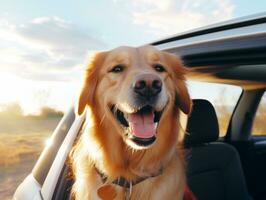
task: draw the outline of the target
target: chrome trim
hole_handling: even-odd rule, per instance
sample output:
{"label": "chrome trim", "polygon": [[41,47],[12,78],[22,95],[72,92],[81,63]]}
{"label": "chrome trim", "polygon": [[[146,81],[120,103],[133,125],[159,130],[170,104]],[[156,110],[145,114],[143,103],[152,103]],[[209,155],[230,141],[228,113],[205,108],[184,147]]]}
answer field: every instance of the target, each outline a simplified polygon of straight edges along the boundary
{"label": "chrome trim", "polygon": [[16,190],[12,199],[15,200],[42,200],[42,198],[40,195],[41,186],[33,176],[32,174],[29,174],[19,186]]}
{"label": "chrome trim", "polygon": [[[220,32],[221,31],[237,28],[234,26],[239,26],[239,28],[244,28],[242,27],[258,24],[262,23],[260,22],[266,20],[266,12],[262,12],[257,14],[246,16],[229,20],[220,22],[197,28],[186,31],[180,33],[165,37],[161,39],[150,43],[150,44],[159,45],[156,43],[168,43],[162,41],[169,40],[174,40],[174,38],[178,38],[183,37],[190,38],[195,36],[189,36],[187,35],[195,34],[199,34],[199,33],[208,31],[216,29],[214,30],[217,30],[213,32],[218,32],[218,28]],[[203,35],[205,34],[201,34],[199,35]]]}
{"label": "chrome trim", "polygon": [[41,185],[43,185],[45,179],[55,158],[58,151],[66,136],[74,122],[76,117],[75,116],[74,109],[72,105],[64,115],[53,132],[52,136],[50,138],[52,142],[52,145],[46,145],[44,149],[38,159],[32,170],[32,173],[35,178],[39,183]]}
{"label": "chrome trim", "polygon": [[210,42],[215,41],[222,41],[230,39],[238,38],[242,37],[243,38],[253,36],[266,35],[266,23],[262,23],[264,24],[255,25],[228,30],[212,33],[196,36],[190,38],[177,40],[176,41],[168,42],[164,44],[156,45],[156,47],[160,50],[168,50],[177,48],[182,47],[187,47],[187,46]]}
{"label": "chrome trim", "polygon": [[42,195],[44,200],[48,200],[52,199],[53,194],[57,183],[66,160],[75,140],[84,121],[85,117],[84,115],[80,117],[76,117],[76,118],[62,144],[49,171],[47,176],[42,187],[41,192]]}

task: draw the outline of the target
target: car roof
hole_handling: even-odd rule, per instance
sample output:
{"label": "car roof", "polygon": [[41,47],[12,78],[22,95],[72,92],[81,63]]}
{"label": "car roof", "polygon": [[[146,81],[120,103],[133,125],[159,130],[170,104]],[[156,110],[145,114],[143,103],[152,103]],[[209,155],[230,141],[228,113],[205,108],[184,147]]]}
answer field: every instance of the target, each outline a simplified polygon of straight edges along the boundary
{"label": "car roof", "polygon": [[218,31],[230,29],[254,24],[258,24],[260,22],[265,22],[266,18],[266,11],[262,13],[256,14],[248,16],[238,18],[209,25],[187,31],[165,38],[163,38],[157,41],[155,41],[150,44],[155,45],[156,45],[172,41],[191,37],[208,33],[216,32]]}
{"label": "car roof", "polygon": [[234,84],[249,89],[266,88],[266,12],[259,14],[224,22],[183,33],[151,43],[159,49],[176,54],[182,57],[186,66],[191,68],[188,79],[212,82]]}

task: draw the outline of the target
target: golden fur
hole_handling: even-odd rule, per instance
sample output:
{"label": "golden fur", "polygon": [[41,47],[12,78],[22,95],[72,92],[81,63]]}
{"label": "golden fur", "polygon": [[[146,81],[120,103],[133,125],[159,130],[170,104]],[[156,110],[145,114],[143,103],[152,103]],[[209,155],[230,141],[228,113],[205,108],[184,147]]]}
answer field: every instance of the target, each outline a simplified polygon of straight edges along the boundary
{"label": "golden fur", "polygon": [[[87,123],[84,132],[72,151],[70,156],[75,180],[72,190],[72,194],[75,199],[100,199],[97,193],[99,188],[103,186],[101,179],[94,167],[109,177],[106,184],[111,184],[112,181],[119,177],[124,177],[129,180],[134,180],[138,177],[145,176],[150,176],[163,169],[162,174],[153,178],[149,178],[133,187],[132,194],[130,199],[134,200],[145,199],[170,199],[182,199],[186,184],[182,144],[183,133],[180,129],[179,117],[181,109],[186,115],[190,112],[191,106],[191,101],[185,83],[184,74],[187,72],[179,58],[174,55],[164,52],[159,51],[149,45],[138,48],[124,47],[120,47],[110,51],[97,53],[91,60],[87,67],[85,75],[85,79],[78,102],[77,108],[77,112],[80,116],[86,108],[87,116]],[[155,74],[160,77],[164,85],[165,95],[167,102],[164,106],[163,112],[157,128],[156,142],[150,148],[139,150],[134,148],[126,143],[121,125],[117,121],[110,110],[110,104],[118,105],[125,105],[128,98],[128,89],[135,76],[143,72],[147,72]],[[125,199],[125,189],[119,186],[112,184],[116,192],[116,199]],[[122,63],[127,69],[118,74],[109,73],[111,68],[116,65]],[[153,63],[159,63],[166,68],[166,72],[162,73],[156,72],[152,66]],[[126,107],[122,109],[130,109]]]}

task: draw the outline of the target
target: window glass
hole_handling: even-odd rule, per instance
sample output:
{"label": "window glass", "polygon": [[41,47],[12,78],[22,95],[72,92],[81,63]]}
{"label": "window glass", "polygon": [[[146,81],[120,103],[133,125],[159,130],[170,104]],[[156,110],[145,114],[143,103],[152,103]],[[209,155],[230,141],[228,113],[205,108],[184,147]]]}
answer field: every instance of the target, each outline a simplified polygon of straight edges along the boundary
{"label": "window glass", "polygon": [[253,125],[252,133],[257,136],[264,135],[265,137],[266,133],[266,124],[265,126],[266,120],[266,94],[265,92],[261,100],[257,110]]}
{"label": "window glass", "polygon": [[226,133],[232,113],[242,91],[241,87],[230,85],[222,84],[210,83],[194,81],[188,81],[187,83],[192,100],[193,99],[205,99],[210,101],[214,107],[216,111],[219,123],[219,125],[220,137],[224,136]]}

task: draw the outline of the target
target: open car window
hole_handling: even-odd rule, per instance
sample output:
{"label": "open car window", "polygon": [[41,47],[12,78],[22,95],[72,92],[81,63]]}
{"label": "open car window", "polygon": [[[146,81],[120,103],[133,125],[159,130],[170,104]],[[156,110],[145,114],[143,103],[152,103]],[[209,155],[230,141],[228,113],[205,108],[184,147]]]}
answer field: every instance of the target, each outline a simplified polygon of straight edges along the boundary
{"label": "open car window", "polygon": [[262,97],[258,107],[256,113],[253,124],[252,133],[255,136],[266,136],[266,124],[265,126],[266,118],[266,94],[264,91],[264,95]]}
{"label": "open car window", "polygon": [[230,85],[213,83],[209,83],[196,81],[189,81],[187,82],[190,94],[192,99],[206,99],[210,101],[213,105],[217,114],[219,125],[219,129],[220,135],[218,136],[222,137],[225,136],[229,123],[232,114],[235,107],[240,96],[242,91],[241,87]]}

